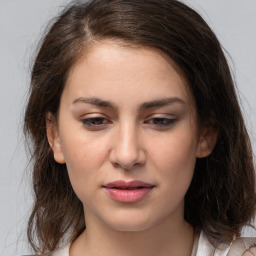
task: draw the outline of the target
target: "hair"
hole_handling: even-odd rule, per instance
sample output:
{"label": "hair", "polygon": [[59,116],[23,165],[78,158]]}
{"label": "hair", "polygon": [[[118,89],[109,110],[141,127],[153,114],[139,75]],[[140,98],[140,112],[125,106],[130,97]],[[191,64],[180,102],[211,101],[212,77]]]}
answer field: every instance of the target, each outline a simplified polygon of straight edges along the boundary
{"label": "hair", "polygon": [[255,212],[255,178],[252,151],[249,137],[246,130],[236,94],[232,76],[220,43],[213,32],[199,14],[181,2],[174,0],[96,0],[92,1],[76,1],[67,6],[56,19],[46,33],[43,39],[32,69],[30,93],[25,115],[24,132],[32,148],[34,201],[33,210],[29,219],[27,233],[29,242],[35,252],[43,254],[55,251],[65,239],[72,242],[86,228],[84,220],[83,207],[73,190],[68,177],[66,165],[59,164],[54,161],[53,153],[47,139],[46,128],[46,117],[49,112],[55,117],[59,108],[60,98],[71,67],[81,56],[82,52],[95,42],[106,40],[117,40],[132,46],[148,47],[159,51],[173,61],[179,68],[188,82],[195,100],[198,119],[200,124],[212,126],[218,133],[217,143],[211,155],[202,159],[197,159],[193,179],[185,197],[185,219],[196,229],[203,230],[211,240],[220,243],[227,243],[240,234],[241,227],[253,219]]}

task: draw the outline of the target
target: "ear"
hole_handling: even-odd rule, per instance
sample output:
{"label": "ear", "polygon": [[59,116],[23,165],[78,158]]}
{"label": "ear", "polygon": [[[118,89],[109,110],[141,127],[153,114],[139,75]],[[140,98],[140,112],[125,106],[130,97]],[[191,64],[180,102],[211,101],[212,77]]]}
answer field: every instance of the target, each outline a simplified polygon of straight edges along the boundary
{"label": "ear", "polygon": [[53,152],[54,158],[57,163],[64,164],[65,162],[64,156],[63,154],[61,142],[57,125],[55,118],[52,114],[53,113],[47,113],[46,118],[46,127],[48,142]]}
{"label": "ear", "polygon": [[216,129],[212,126],[206,126],[201,129],[198,145],[196,157],[199,158],[203,158],[209,156],[212,152],[216,144],[218,134]]}

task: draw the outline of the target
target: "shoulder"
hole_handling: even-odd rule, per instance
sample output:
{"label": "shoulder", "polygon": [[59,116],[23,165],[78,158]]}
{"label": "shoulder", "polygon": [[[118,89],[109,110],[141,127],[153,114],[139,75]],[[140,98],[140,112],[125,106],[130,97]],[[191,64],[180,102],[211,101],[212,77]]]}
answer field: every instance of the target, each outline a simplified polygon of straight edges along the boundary
{"label": "shoulder", "polygon": [[69,256],[70,243],[68,244],[67,244],[60,248],[55,251],[51,256]]}
{"label": "shoulder", "polygon": [[248,225],[243,228],[241,232],[241,236],[233,240],[233,241],[230,245],[222,244],[217,247],[219,248],[215,248],[209,241],[207,237],[204,233],[205,232],[201,231],[199,240],[197,253],[196,256],[213,256],[211,255],[218,256],[256,256],[256,250],[254,246],[256,246],[256,230],[254,226]]}
{"label": "shoulder", "polygon": [[[68,244],[67,244],[59,248],[54,252],[49,255],[52,256],[69,256],[70,243]],[[21,255],[24,256],[38,256],[36,255]]]}
{"label": "shoulder", "polygon": [[254,226],[250,225],[248,225],[243,228],[241,232],[241,236],[235,239],[232,243],[229,251],[228,256],[256,256],[256,230]]}
{"label": "shoulder", "polygon": [[211,242],[209,240],[206,234],[202,231],[200,233],[197,252],[196,256],[227,256],[230,246],[225,244],[221,244],[218,248],[215,248]]}

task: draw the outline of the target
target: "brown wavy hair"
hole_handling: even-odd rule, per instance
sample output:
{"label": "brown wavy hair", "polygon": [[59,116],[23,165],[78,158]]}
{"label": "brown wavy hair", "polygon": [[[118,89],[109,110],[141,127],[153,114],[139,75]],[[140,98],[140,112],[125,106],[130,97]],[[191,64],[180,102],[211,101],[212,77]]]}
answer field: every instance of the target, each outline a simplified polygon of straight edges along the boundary
{"label": "brown wavy hair", "polygon": [[193,179],[185,198],[185,219],[196,228],[204,231],[209,238],[220,243],[229,243],[234,236],[238,236],[242,226],[251,221],[255,213],[255,177],[251,145],[239,106],[231,73],[221,46],[213,32],[199,14],[181,2],[174,0],[95,0],[93,1],[75,1],[66,7],[45,33],[32,69],[30,93],[25,115],[25,121],[24,128],[27,139],[32,149],[34,200],[33,210],[29,219],[27,232],[29,242],[35,252],[44,255],[54,251],[63,241],[72,241],[86,228],[84,220],[82,203],[78,199],[71,186],[68,176],[66,166],[54,162],[53,154],[47,140],[46,129],[46,116],[50,111],[54,116],[58,111],[61,95],[70,69],[89,45],[96,41],[108,39],[159,50],[166,56],[176,63],[189,83],[196,102],[197,113],[200,124],[212,125],[218,132],[218,137],[216,145],[211,155],[202,159],[197,159]]}

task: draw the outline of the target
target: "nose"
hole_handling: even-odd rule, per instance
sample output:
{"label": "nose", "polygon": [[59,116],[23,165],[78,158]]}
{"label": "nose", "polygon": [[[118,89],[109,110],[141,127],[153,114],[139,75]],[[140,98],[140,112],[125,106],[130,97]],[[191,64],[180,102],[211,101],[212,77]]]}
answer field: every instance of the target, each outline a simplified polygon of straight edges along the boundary
{"label": "nose", "polygon": [[146,157],[145,152],[143,149],[140,136],[138,129],[134,126],[128,124],[119,127],[116,132],[114,136],[112,147],[109,157],[111,162],[115,167],[120,168],[126,170],[131,170],[135,167],[141,166],[145,163]]}

